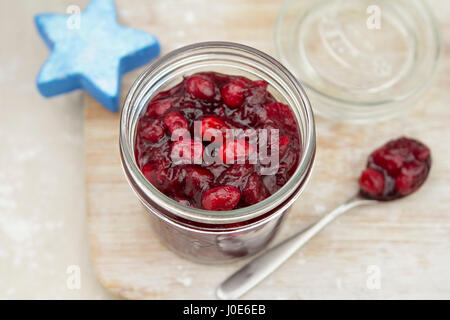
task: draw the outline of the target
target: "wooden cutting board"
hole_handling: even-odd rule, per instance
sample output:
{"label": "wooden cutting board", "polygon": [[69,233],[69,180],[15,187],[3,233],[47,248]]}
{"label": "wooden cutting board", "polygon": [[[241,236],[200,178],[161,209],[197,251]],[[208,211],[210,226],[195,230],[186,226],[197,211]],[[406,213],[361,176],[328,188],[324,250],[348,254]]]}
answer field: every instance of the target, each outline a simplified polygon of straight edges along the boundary
{"label": "wooden cutting board", "polygon": [[[244,297],[251,299],[306,299],[439,298],[450,298],[450,149],[450,69],[449,6],[446,0],[432,1],[441,24],[443,39],[443,51],[437,74],[430,88],[413,110],[392,121],[362,126],[340,124],[320,118],[316,119],[318,144],[314,172],[308,188],[291,209],[285,222],[272,244],[305,227],[352,195],[357,189],[357,178],[370,151],[390,139],[403,135],[416,137],[430,146],[433,156],[433,166],[428,182],[419,192],[406,199],[387,204],[353,210],[332,224],[265,281]],[[132,299],[213,299],[215,286],[246,261],[219,266],[201,265],[182,259],[164,247],[152,231],[148,215],[140,204],[125,180],[119,160],[119,115],[108,112],[88,95],[85,104],[86,186],[87,208],[92,260],[99,278],[103,285],[119,296]],[[213,6],[210,1],[135,1],[132,6],[126,0],[117,1],[119,21],[123,24],[151,32],[160,38],[164,54],[187,43],[218,39],[245,43],[273,55],[272,31],[281,1],[239,0],[215,2]],[[123,80],[122,97],[142,69],[126,75]]]}

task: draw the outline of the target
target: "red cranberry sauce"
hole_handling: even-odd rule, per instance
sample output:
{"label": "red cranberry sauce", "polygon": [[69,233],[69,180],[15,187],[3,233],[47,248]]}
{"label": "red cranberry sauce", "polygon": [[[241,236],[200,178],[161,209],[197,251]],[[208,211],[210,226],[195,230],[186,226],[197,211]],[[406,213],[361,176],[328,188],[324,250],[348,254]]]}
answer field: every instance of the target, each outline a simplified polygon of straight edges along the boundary
{"label": "red cranberry sauce", "polygon": [[362,173],[359,180],[360,192],[364,197],[379,200],[390,200],[406,196],[417,190],[427,178],[431,165],[431,154],[429,148],[417,140],[402,137],[398,139],[390,141],[380,148],[374,151],[369,157],[367,167]]}
{"label": "red cranberry sauce", "polygon": [[[168,90],[158,93],[150,102],[144,115],[139,120],[135,145],[137,163],[145,177],[157,188],[166,195],[187,206],[211,210],[229,210],[252,205],[263,200],[281,188],[290,179],[298,164],[301,151],[297,124],[289,107],[277,101],[267,90],[268,85],[264,80],[252,81],[244,77],[227,75],[212,72],[196,73],[185,78],[181,83]],[[278,129],[278,141],[279,166],[270,174],[262,174],[261,169],[267,167],[267,163],[258,158],[256,162],[250,162],[248,158],[252,151],[260,150],[259,136],[251,143],[245,138],[225,135],[231,129],[267,129],[269,136],[273,129]],[[202,154],[209,145],[216,147],[216,154],[219,161],[208,163],[202,160]],[[224,136],[223,143],[212,134],[210,129]],[[174,162],[173,151],[182,158]],[[194,132],[200,133],[200,138],[194,137]],[[268,154],[273,147],[269,143]]]}

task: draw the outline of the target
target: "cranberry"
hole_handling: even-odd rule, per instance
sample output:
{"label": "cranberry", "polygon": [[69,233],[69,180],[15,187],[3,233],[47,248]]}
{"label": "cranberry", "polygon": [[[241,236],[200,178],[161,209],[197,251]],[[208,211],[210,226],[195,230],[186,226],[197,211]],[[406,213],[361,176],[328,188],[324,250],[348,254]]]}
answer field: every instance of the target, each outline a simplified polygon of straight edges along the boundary
{"label": "cranberry", "polygon": [[210,79],[203,75],[193,75],[187,79],[185,84],[187,92],[194,98],[205,100],[209,100],[213,98],[215,94],[215,86],[214,82],[210,80]]}
{"label": "cranberry", "polygon": [[[187,77],[177,85],[164,91],[158,92],[149,103],[145,115],[139,119],[135,144],[135,153],[136,161],[145,177],[160,191],[181,204],[192,207],[213,210],[230,210],[254,204],[273,194],[287,182],[298,165],[301,152],[299,134],[294,117],[289,107],[279,102],[269,93],[267,82],[260,80],[252,81],[243,77],[227,75],[211,72],[202,72]],[[260,149],[258,137],[248,136],[247,129],[272,129],[279,130],[279,167],[274,165],[273,175],[264,175],[263,170],[268,167],[269,162],[258,159],[256,151]],[[426,151],[418,151],[416,158],[426,157]],[[201,137],[189,138],[189,133],[201,133]],[[208,152],[208,158],[203,159],[203,154],[206,147]],[[227,130],[240,129],[229,136]],[[216,161],[211,163],[209,156],[215,157]],[[223,142],[217,139],[222,134]],[[267,155],[271,154],[270,146]],[[273,143],[269,137],[268,143]]]}
{"label": "cranberry", "polygon": [[164,130],[162,126],[162,124],[160,120],[143,117],[139,123],[139,129],[138,129],[141,137],[151,142],[156,142],[160,140],[164,135]]}
{"label": "cranberry", "polygon": [[184,116],[177,112],[171,112],[166,115],[164,119],[164,123],[172,135],[173,136],[175,135],[182,136],[186,134],[183,132],[187,132],[189,128],[189,124],[188,122],[184,117]]}
{"label": "cranberry", "polygon": [[256,150],[254,146],[244,140],[235,140],[228,142],[224,143],[219,149],[218,154],[219,159],[224,163],[228,164],[233,163],[237,161],[243,161],[249,159],[250,155],[255,154]]}
{"label": "cranberry", "polygon": [[405,164],[401,169],[399,174],[396,177],[395,182],[395,186],[398,193],[402,195],[407,195],[414,191],[423,181],[425,179],[428,172],[428,169],[425,163],[415,160]]}
{"label": "cranberry", "polygon": [[383,174],[376,170],[372,169],[365,169],[361,175],[360,180],[360,185],[361,189],[365,191],[367,193],[373,196],[376,196],[381,195],[384,190],[385,180]]}
{"label": "cranberry", "polygon": [[207,210],[222,211],[226,210],[230,210],[237,206],[239,202],[241,197],[241,193],[237,188],[230,186],[217,186],[219,187],[214,187],[204,192],[202,198],[202,203],[203,207]]}
{"label": "cranberry", "polygon": [[214,180],[214,175],[208,170],[200,167],[191,168],[187,169],[186,179],[185,180],[185,191],[186,196],[193,198],[198,194],[200,194],[206,189],[208,189]]}
{"label": "cranberry", "polygon": [[244,188],[247,177],[254,172],[254,165],[248,164],[235,164],[227,169],[223,172],[221,174],[217,179],[217,183],[223,185],[230,185],[240,189],[241,190]]}
{"label": "cranberry", "polygon": [[145,165],[144,165],[141,171],[142,171],[143,174],[147,179],[148,180],[153,183],[154,179],[155,167],[153,164],[149,163]]}
{"label": "cranberry", "polygon": [[223,121],[218,118],[214,117],[207,117],[203,119],[202,118],[200,130],[199,131],[204,140],[209,141],[214,141],[214,137],[217,136],[217,132],[213,131],[216,130],[221,131],[223,135],[223,139],[225,139],[226,130],[230,127]]}
{"label": "cranberry", "polygon": [[290,140],[287,136],[282,136],[279,140],[279,159],[283,158],[283,157],[288,149],[288,147]]}
{"label": "cranberry", "polygon": [[164,168],[163,163],[157,164],[147,163],[149,164],[144,165],[141,171],[148,180],[156,187],[160,190],[165,191],[169,191],[175,194],[180,194],[178,187],[183,183],[185,176],[185,170],[181,167]]}
{"label": "cranberry", "polygon": [[271,101],[271,95],[268,93],[267,88],[268,85],[267,82],[260,80],[256,80],[258,81],[253,81],[247,86],[248,88],[249,93],[248,94],[249,96],[247,100],[248,104],[252,106],[256,106],[261,105],[265,103],[269,100]]}
{"label": "cranberry", "polygon": [[249,205],[255,204],[267,198],[270,194],[266,187],[262,182],[259,175],[254,172],[248,179],[247,183],[245,187],[242,192],[243,200]]}
{"label": "cranberry", "polygon": [[389,200],[399,198],[410,194],[418,189],[423,183],[427,177],[431,166],[431,157],[429,148],[417,140],[402,137],[398,139],[390,141],[383,146],[376,150],[370,155],[367,165],[367,169],[363,171],[359,180],[362,195],[366,197],[381,200]]}
{"label": "cranberry", "polygon": [[163,191],[168,192],[172,194],[177,195],[182,193],[180,187],[183,183],[185,176],[185,169],[181,166],[177,166],[164,169],[158,168],[155,173],[155,179],[153,183],[157,186],[157,188]]}
{"label": "cranberry", "polygon": [[402,167],[404,160],[404,159],[401,155],[397,154],[391,154],[390,149],[384,148],[382,148],[375,151],[372,156],[374,163],[386,170],[389,174],[394,174]]}
{"label": "cranberry", "polygon": [[296,122],[288,106],[282,103],[278,102],[272,102],[267,105],[267,116],[268,118],[273,120],[278,123],[279,126],[283,126],[287,128],[287,129],[294,130],[296,129]]}
{"label": "cranberry", "polygon": [[232,108],[236,108],[240,107],[243,103],[245,99],[246,90],[245,89],[245,83],[240,79],[236,79],[223,86],[221,90],[221,95],[223,100],[228,107]]}
{"label": "cranberry", "polygon": [[427,147],[422,145],[418,145],[413,151],[413,153],[416,159],[423,162],[427,160],[430,156],[430,151]]}
{"label": "cranberry", "polygon": [[173,162],[177,164],[184,164],[201,163],[204,149],[203,144],[199,141],[194,140],[190,139],[184,139],[177,141],[172,144],[171,152],[170,156]]}
{"label": "cranberry", "polygon": [[173,104],[173,100],[171,98],[167,98],[169,99],[157,100],[152,102],[148,105],[146,115],[152,117],[164,115],[167,111],[167,110],[171,108]]}

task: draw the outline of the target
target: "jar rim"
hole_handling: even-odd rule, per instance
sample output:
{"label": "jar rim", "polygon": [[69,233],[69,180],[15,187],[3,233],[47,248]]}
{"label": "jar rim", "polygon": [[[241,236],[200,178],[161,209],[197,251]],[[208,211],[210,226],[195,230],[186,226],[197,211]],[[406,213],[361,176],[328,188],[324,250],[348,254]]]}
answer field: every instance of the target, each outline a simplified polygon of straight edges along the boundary
{"label": "jar rim", "polygon": [[[129,183],[142,202],[145,197],[153,201],[159,207],[163,208],[175,216],[192,221],[208,224],[227,224],[250,220],[254,219],[273,210],[281,207],[285,208],[287,202],[292,203],[297,197],[291,197],[300,188],[302,183],[307,181],[310,174],[315,152],[316,140],[314,118],[311,106],[304,90],[297,79],[279,62],[265,53],[248,46],[231,42],[214,41],[197,43],[185,46],[175,50],[159,58],[149,65],[134,82],[127,95],[121,112],[119,137],[122,165]],[[155,70],[176,58],[188,53],[207,49],[214,49],[219,50],[224,49],[244,53],[262,60],[282,75],[294,89],[301,102],[305,125],[305,134],[300,136],[306,142],[298,165],[293,175],[277,192],[260,202],[250,206],[226,211],[212,211],[184,206],[162,193],[147,180],[139,169],[134,156],[134,138],[130,139],[129,128],[130,112],[136,105],[134,100],[142,87],[142,82],[152,76]]]}

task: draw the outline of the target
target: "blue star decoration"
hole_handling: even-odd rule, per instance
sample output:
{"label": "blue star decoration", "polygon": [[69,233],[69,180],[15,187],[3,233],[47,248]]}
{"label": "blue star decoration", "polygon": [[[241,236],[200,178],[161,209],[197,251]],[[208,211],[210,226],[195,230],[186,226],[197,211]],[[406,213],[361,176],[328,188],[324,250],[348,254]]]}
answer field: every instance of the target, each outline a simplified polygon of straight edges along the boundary
{"label": "blue star decoration", "polygon": [[[119,111],[121,78],[122,74],[146,64],[160,53],[160,46],[156,37],[148,33],[127,27],[118,24],[114,0],[92,0],[81,14],[75,15],[70,15],[46,13],[35,16],[35,23],[41,36],[51,51],[50,55],[42,67],[37,78],[37,86],[41,94],[46,97],[50,97],[83,88],[108,109],[114,112]],[[72,21],[68,20],[74,18],[79,20]]]}

